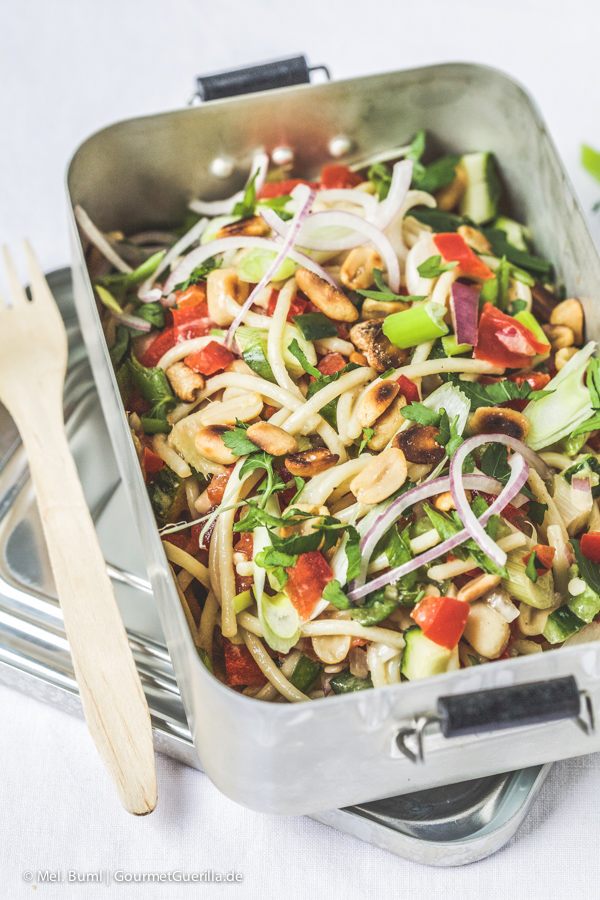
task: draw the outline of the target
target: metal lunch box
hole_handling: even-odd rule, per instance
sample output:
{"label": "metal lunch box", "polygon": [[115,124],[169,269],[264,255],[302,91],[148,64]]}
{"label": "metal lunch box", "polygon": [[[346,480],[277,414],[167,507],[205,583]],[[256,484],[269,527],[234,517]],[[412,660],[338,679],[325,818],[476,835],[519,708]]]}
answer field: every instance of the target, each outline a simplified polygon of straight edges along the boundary
{"label": "metal lunch box", "polygon": [[[147,567],[200,763],[217,787],[230,798],[259,811],[280,814],[306,814],[456,782],[599,750],[600,738],[594,729],[594,709],[600,702],[600,644],[590,644],[512,660],[308,704],[262,704],[228,689],[206,671],[195,650],[161,545],[103,335],[75,223],[71,213],[75,300],[106,420],[143,543]],[[584,304],[589,336],[600,334],[600,317],[593,300],[600,292],[600,261],[557,153],[533,102],[519,85],[500,72],[478,65],[446,64],[326,84],[298,86],[209,102],[202,106],[114,124],[88,139],[75,153],[67,175],[70,204],[81,204],[101,229],[130,232],[181,222],[190,199],[228,196],[243,183],[254,151],[291,148],[297,172],[309,177],[339,152],[347,164],[409,141],[417,129],[425,127],[440,150],[452,153],[491,148],[497,155],[511,212],[531,227],[539,251],[555,262],[558,279]]]}

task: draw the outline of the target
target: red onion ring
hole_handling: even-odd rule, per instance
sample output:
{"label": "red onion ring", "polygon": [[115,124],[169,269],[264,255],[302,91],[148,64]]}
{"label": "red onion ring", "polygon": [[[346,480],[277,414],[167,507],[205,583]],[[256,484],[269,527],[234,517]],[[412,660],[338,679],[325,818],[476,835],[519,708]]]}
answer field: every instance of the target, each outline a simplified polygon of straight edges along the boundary
{"label": "red onion ring", "polygon": [[[450,489],[456,510],[460,518],[470,535],[487,556],[501,568],[506,564],[506,554],[485,531],[481,522],[474,513],[466,496],[464,480],[462,469],[465,460],[471,450],[483,443],[488,443],[489,435],[479,435],[465,441],[455,452],[450,464]],[[511,468],[511,474],[505,490],[513,489],[514,484],[518,484],[518,490],[525,484],[529,473],[529,466],[522,455],[516,454],[508,463]]]}
{"label": "red onion ring", "polygon": [[242,201],[244,196],[245,190],[248,186],[255,172],[256,172],[255,187],[256,195],[260,191],[265,181],[269,163],[269,157],[263,153],[257,153],[253,158],[248,179],[245,186],[244,190],[237,192],[229,198],[222,200],[210,201],[194,200],[190,202],[189,208],[202,215],[214,216],[231,214],[236,203]]}
{"label": "red onion ring", "polygon": [[[233,236],[210,241],[194,249],[185,257],[171,274],[163,287],[163,294],[167,296],[171,293],[176,285],[187,280],[195,268],[199,266],[209,257],[232,250],[249,248],[250,249],[263,249],[279,253],[283,244],[270,239],[258,237]],[[310,270],[337,288],[335,282],[326,270],[308,256],[294,249],[289,249],[285,255],[300,265]]]}
{"label": "red onion ring", "polygon": [[[393,582],[418,568],[431,562],[460,545],[471,536],[469,531],[465,528],[452,537],[428,550],[406,563],[379,576],[375,579],[352,589],[347,595],[349,600],[355,602],[368,594]],[[513,484],[508,483],[497,498],[478,520],[482,525],[486,524],[492,515],[500,513],[507,504],[511,502],[518,493],[524,481],[519,486],[517,478]],[[408,492],[397,500],[393,506],[409,498],[409,502],[404,504],[391,524],[395,523],[405,508],[423,498],[422,496],[415,498],[415,492],[424,487],[439,484],[449,484],[449,477],[447,476]],[[464,476],[465,487],[470,487],[470,479],[475,476]],[[388,508],[369,533],[378,525],[391,507]],[[366,541],[366,537],[361,545],[361,557]],[[448,489],[440,486],[435,493]],[[525,481],[528,467],[525,462]],[[354,583],[358,582],[358,577]],[[366,564],[368,568],[368,559]],[[372,554],[372,549],[369,558]]]}
{"label": "red onion ring", "polygon": [[479,295],[471,288],[459,282],[454,282],[451,289],[450,308],[457,344],[467,344],[474,346],[477,342],[477,328]]}
{"label": "red onion ring", "polygon": [[[400,270],[398,258],[390,241],[383,232],[365,219],[352,213],[333,210],[314,213],[309,216],[296,241],[299,245],[307,249],[326,251],[340,251],[352,249],[365,243],[365,237],[375,245],[379,251],[387,269],[389,286],[396,293],[400,287]],[[289,234],[290,225],[283,222],[274,210],[265,210],[260,213],[267,224],[277,233],[282,236]],[[310,232],[317,229],[331,226],[349,228],[351,233],[344,237],[333,239],[311,237]]]}
{"label": "red onion ring", "polygon": [[225,347],[230,347],[236,330],[240,324],[246,312],[253,304],[256,296],[264,289],[272,279],[274,275],[291,250],[314,201],[316,192],[306,185],[299,185],[296,191],[296,195],[298,203],[298,208],[290,224],[287,235],[283,243],[279,246],[279,250],[275,259],[265,274],[252,291],[229,328],[225,341]]}
{"label": "red onion ring", "polygon": [[589,493],[591,489],[591,483],[589,477],[578,477],[576,476],[572,478],[571,485],[573,489],[582,492]]}
{"label": "red onion ring", "polygon": [[403,160],[393,165],[392,179],[387,198],[379,204],[376,214],[371,223],[383,231],[390,225],[400,210],[406,198],[412,180],[413,164],[412,160]]}
{"label": "red onion ring", "polygon": [[112,313],[112,314],[116,321],[130,328],[143,332],[150,332],[152,328],[152,324],[149,322],[137,316],[123,313],[122,314],[116,313]]}

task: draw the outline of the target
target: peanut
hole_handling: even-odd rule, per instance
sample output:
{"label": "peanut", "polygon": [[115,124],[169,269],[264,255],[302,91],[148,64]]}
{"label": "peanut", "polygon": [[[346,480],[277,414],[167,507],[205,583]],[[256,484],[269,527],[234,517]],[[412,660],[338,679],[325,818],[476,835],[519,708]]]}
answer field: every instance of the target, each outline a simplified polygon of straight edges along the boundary
{"label": "peanut", "polygon": [[345,286],[351,290],[367,289],[374,284],[373,269],[383,270],[383,261],[380,255],[374,249],[365,247],[355,247],[347,256],[340,270],[340,279]]}
{"label": "peanut", "polygon": [[174,392],[179,399],[185,402],[194,402],[199,391],[203,390],[205,382],[203,376],[195,372],[182,361],[179,361],[170,366],[166,371],[167,378]]}
{"label": "peanut", "polygon": [[489,407],[480,407],[474,412],[469,421],[469,427],[473,434],[490,434],[499,433],[507,435],[522,441],[527,435],[530,427],[528,418],[523,414],[509,408]]}
{"label": "peanut", "polygon": [[302,452],[293,454],[286,457],[285,462],[285,466],[291,474],[303,477],[311,477],[320,473],[334,466],[339,461],[339,456],[324,448],[316,448]]}
{"label": "peanut", "polygon": [[235,307],[244,303],[249,293],[249,285],[239,279],[234,268],[228,269],[215,269],[208,274],[207,281],[207,301],[210,318],[219,326],[225,326],[232,323],[237,313]]}
{"label": "peanut", "polygon": [[571,298],[563,301],[556,306],[552,311],[550,317],[550,323],[553,325],[560,325],[569,327],[573,333],[574,337],[574,343],[581,345],[583,338],[583,326],[584,318],[582,305],[577,299]]}
{"label": "peanut", "polygon": [[402,395],[398,395],[383,414],[379,418],[374,424],[373,428],[375,433],[369,442],[368,447],[375,451],[382,450],[394,436],[405,421],[402,411],[407,404],[406,398]]}
{"label": "peanut", "polygon": [[569,326],[558,324],[545,324],[542,327],[545,334],[551,345],[552,351],[556,352],[564,348],[567,348],[573,345],[575,341],[575,336],[573,331]]}
{"label": "peanut", "polygon": [[362,471],[351,481],[350,488],[359,503],[372,504],[378,503],[390,496],[404,484],[407,476],[407,467],[404,453],[396,448],[390,447],[372,459]]}
{"label": "peanut", "polygon": [[200,429],[195,436],[194,442],[197,450],[205,459],[224,465],[229,465],[237,462],[238,457],[227,447],[223,440],[223,435],[232,430],[231,426],[225,425],[209,425]]}
{"label": "peanut", "polygon": [[298,449],[298,445],[296,440],[293,436],[288,434],[280,427],[261,421],[250,426],[246,433],[246,437],[261,449],[274,456],[282,456],[296,453]]}
{"label": "peanut", "polygon": [[370,388],[363,397],[360,402],[357,411],[357,416],[359,423],[363,428],[371,426],[385,411],[393,401],[399,392],[399,386],[396,381],[385,380],[377,383]]}
{"label": "peanut", "polygon": [[354,322],[358,317],[358,311],[346,296],[339,290],[319,276],[307,269],[301,268],[296,271],[296,279],[298,286],[321,311],[331,318],[339,321]]}

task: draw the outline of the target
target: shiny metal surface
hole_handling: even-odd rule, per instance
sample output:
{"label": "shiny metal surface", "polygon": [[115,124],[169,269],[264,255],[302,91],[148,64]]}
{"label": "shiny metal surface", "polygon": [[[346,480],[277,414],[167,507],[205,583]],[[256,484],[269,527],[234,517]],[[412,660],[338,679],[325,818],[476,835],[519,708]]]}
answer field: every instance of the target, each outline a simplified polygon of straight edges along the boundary
{"label": "shiny metal surface", "polygon": [[[73,308],[69,271],[50,274],[49,281],[69,329],[70,365],[65,390],[65,412],[71,445],[76,448],[76,460],[112,577],[152,716],[156,748],[186,764],[200,769],[140,553],[139,539],[126,503],[110,444],[106,443],[106,429]],[[37,510],[18,433],[4,408],[0,406],[0,497],[5,497],[0,518],[0,682],[72,713],[81,715],[75,680],[41,532]],[[549,767],[529,769],[366,804],[359,807],[328,811],[317,819],[405,857],[438,865],[465,863],[497,850],[510,838],[526,814]],[[484,849],[478,836],[485,831],[489,836]],[[507,797],[519,815],[508,814]]]}
{"label": "shiny metal surface", "polygon": [[[328,158],[328,142],[337,135],[348,135],[354,143],[348,162],[407,142],[418,128],[426,128],[440,150],[494,149],[507,190],[507,208],[532,228],[539,252],[555,261],[559,280],[584,303],[589,335],[600,334],[599,307],[593,301],[600,293],[600,261],[561,163],[533,102],[518,84],[498,71],[476,65],[448,64],[322,85],[303,86],[206,104],[202,107],[118,123],[89,138],[75,154],[67,177],[71,204],[80,203],[102,229],[130,231],[181,221],[190,198],[227,196],[242,185],[255,150],[270,152],[283,141],[294,150],[298,172],[311,177]],[[75,299],[105,417],[140,534],[155,597],[191,731],[203,767],[223,794],[256,810],[282,814],[307,814],[490,775],[505,770],[507,758],[516,766],[527,767],[600,749],[600,735],[587,736],[571,721],[447,739],[434,727],[425,736],[425,764],[416,765],[399,752],[395,738],[399,731],[435,711],[438,696],[490,689],[572,674],[596,707],[600,702],[600,644],[591,644],[445,674],[431,679],[301,705],[263,704],[225,689],[205,670],[194,648],[157,533],[102,333],[73,219],[73,270]],[[237,163],[230,179],[219,182],[209,171],[211,160],[224,151]]]}

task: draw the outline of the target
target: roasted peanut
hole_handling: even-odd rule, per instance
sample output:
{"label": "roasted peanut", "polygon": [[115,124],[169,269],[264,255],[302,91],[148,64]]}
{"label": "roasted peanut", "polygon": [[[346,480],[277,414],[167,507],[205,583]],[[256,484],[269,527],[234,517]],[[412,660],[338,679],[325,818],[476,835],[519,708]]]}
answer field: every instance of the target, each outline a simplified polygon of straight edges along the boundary
{"label": "roasted peanut", "polygon": [[474,412],[469,421],[469,427],[473,434],[489,434],[500,433],[523,441],[527,435],[530,427],[528,418],[521,413],[508,408],[492,407],[480,407]]}
{"label": "roasted peanut", "polygon": [[470,226],[462,225],[458,228],[458,232],[469,246],[480,253],[488,254],[492,252],[492,248],[489,241],[482,232]]}
{"label": "roasted peanut", "polygon": [[[448,511],[456,508],[454,502],[451,492],[447,491],[438,495],[435,500],[434,503],[435,508],[441,511]],[[471,496],[470,492],[466,491],[468,501],[470,502]]]}
{"label": "roasted peanut", "polygon": [[370,388],[363,397],[360,402],[357,411],[357,419],[362,428],[370,427],[385,411],[390,405],[399,392],[399,386],[397,382],[389,380],[385,380],[377,383]]}
{"label": "roasted peanut", "polygon": [[210,272],[207,277],[207,304],[210,318],[219,326],[225,326],[232,323],[236,315],[235,305],[242,305],[248,297],[249,291],[249,285],[238,278],[234,268],[229,269],[216,269]]}
{"label": "roasted peanut", "polygon": [[196,398],[198,392],[204,388],[204,380],[203,376],[195,372],[182,361],[175,363],[166,370],[166,376],[174,392],[179,399],[186,402],[193,402]]}
{"label": "roasted peanut", "polygon": [[327,635],[327,636],[312,637],[312,646],[315,653],[323,663],[332,665],[341,662],[349,653],[352,637],[344,635]]}
{"label": "roasted peanut", "polygon": [[369,449],[376,451],[382,450],[394,436],[402,425],[405,420],[402,411],[407,404],[406,398],[402,395],[398,395],[393,401],[388,408],[379,418],[374,424],[373,428],[375,433],[368,444]]}
{"label": "roasted peanut", "polygon": [[484,601],[478,600],[471,605],[464,633],[464,637],[476,652],[489,659],[497,659],[506,647],[510,637],[510,629],[508,624],[499,613]]}
{"label": "roasted peanut", "polygon": [[366,298],[362,307],[362,316],[364,320],[370,320],[375,318],[379,319],[393,313],[404,311],[409,308],[409,304],[399,301],[384,302],[375,300],[371,298]]}
{"label": "roasted peanut", "polygon": [[391,446],[372,459],[367,465],[350,483],[350,489],[359,503],[370,504],[378,503],[390,496],[404,484],[407,476],[407,467],[404,452]]}
{"label": "roasted peanut", "polygon": [[232,430],[232,427],[227,425],[209,425],[200,429],[195,436],[194,442],[197,450],[205,459],[224,465],[229,465],[237,462],[238,457],[227,447],[223,440],[223,435]]}
{"label": "roasted peanut", "polygon": [[266,222],[259,216],[242,219],[222,226],[215,235],[215,239],[241,235],[248,236],[265,236],[271,231]]}
{"label": "roasted peanut", "polygon": [[317,448],[290,455],[285,459],[285,466],[291,474],[303,477],[311,477],[320,473],[334,466],[339,461],[339,456],[324,448]]}
{"label": "roasted peanut", "polygon": [[297,453],[298,447],[296,439],[281,428],[277,426],[261,421],[250,426],[247,430],[246,437],[261,449],[274,456],[280,456]]}
{"label": "roasted peanut", "polygon": [[393,440],[393,446],[402,450],[407,460],[417,463],[435,465],[441,461],[445,455],[445,448],[437,443],[436,439],[439,434],[439,429],[433,426],[417,425],[396,435]]}
{"label": "roasted peanut", "polygon": [[444,211],[452,211],[462,199],[465,193],[468,182],[467,173],[462,165],[458,165],[455,170],[456,175],[453,181],[448,185],[442,188],[435,193],[438,208]]}
{"label": "roasted peanut", "polygon": [[550,317],[550,323],[553,325],[561,325],[570,328],[574,336],[574,343],[581,344],[583,339],[583,326],[584,320],[582,304],[577,299],[571,298],[563,301],[556,306],[552,311]]}
{"label": "roasted peanut", "polygon": [[358,317],[358,311],[346,296],[339,290],[319,276],[307,269],[301,268],[296,271],[296,279],[298,286],[318,308],[330,318],[341,321],[354,322]]}
{"label": "roasted peanut", "polygon": [[574,331],[568,326],[557,324],[546,324],[541,327],[550,343],[552,351],[555,353],[561,349],[572,346],[575,341]]}
{"label": "roasted peanut", "polygon": [[355,364],[363,366],[367,366],[368,362],[366,357],[364,354],[354,351],[349,357],[349,362],[355,363]]}
{"label": "roasted peanut", "polygon": [[350,339],[357,349],[364,351],[369,365],[380,373],[399,366],[406,360],[408,352],[393,345],[383,333],[382,326],[384,318],[368,320],[353,326],[350,332]]}
{"label": "roasted peanut", "polygon": [[557,351],[555,355],[555,367],[559,372],[578,351],[577,347],[572,346],[570,347],[565,347]]}
{"label": "roasted peanut", "polygon": [[373,269],[383,270],[383,261],[380,255],[374,249],[365,247],[356,247],[349,253],[340,269],[340,279],[345,286],[351,290],[367,289],[374,284]]}

